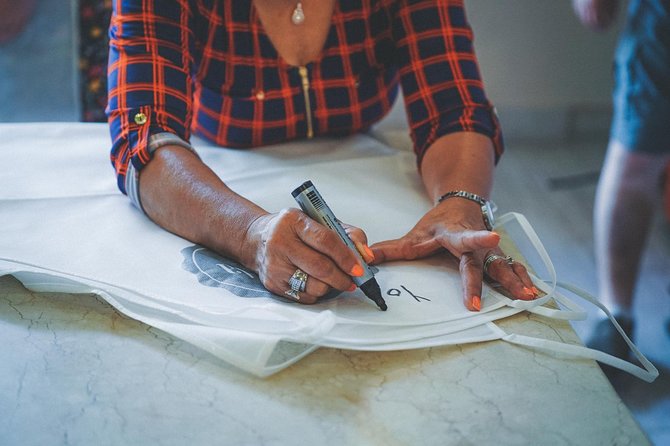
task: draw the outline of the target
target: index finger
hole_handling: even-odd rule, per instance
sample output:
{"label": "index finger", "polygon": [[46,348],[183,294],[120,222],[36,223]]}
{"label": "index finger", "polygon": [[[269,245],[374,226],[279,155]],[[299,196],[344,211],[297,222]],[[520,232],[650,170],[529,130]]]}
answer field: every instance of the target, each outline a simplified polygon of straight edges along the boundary
{"label": "index finger", "polygon": [[497,247],[500,240],[500,235],[495,232],[484,230],[468,230],[470,229],[456,232],[452,231],[444,231],[439,238],[440,244],[450,251],[455,256],[460,257],[465,253],[469,253],[483,249],[489,249]]}
{"label": "index finger", "polygon": [[481,260],[472,252],[467,252],[462,254],[459,264],[459,269],[463,286],[463,301],[466,308],[472,311],[481,311],[481,298],[483,278],[483,265]]}

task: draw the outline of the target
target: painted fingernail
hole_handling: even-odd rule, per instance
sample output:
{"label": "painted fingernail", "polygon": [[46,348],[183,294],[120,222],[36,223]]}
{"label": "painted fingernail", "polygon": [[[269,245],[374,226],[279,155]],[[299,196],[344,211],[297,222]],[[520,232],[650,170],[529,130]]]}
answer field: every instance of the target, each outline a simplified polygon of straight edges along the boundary
{"label": "painted fingernail", "polygon": [[364,247],[364,249],[367,254],[366,262],[373,262],[375,257],[373,251],[367,245],[363,245]]}
{"label": "painted fingernail", "polygon": [[352,292],[356,290],[357,286],[354,284],[353,283],[347,291],[350,292]]}
{"label": "painted fingernail", "polygon": [[363,276],[364,272],[364,271],[361,265],[359,264],[357,264],[351,269],[350,274],[351,276],[358,277]]}
{"label": "painted fingernail", "polygon": [[536,297],[536,294],[531,288],[525,287],[524,286],[523,290],[526,296],[532,298]]}
{"label": "painted fingernail", "polygon": [[370,248],[365,244],[360,242],[355,242],[355,245],[358,251],[365,261],[367,263],[371,263],[374,259],[374,254]]}
{"label": "painted fingernail", "polygon": [[473,307],[476,311],[480,311],[481,309],[481,298],[478,296],[473,296],[472,301],[472,305]]}

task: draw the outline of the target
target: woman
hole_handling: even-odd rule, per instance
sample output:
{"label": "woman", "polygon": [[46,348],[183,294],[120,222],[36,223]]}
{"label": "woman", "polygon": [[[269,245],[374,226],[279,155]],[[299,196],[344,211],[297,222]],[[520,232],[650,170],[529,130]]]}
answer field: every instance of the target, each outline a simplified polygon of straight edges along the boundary
{"label": "woman", "polygon": [[462,1],[324,0],[184,0],[172,2],[116,0],[111,24],[108,113],[113,140],[112,155],[120,189],[157,224],[190,240],[209,247],[257,272],[267,289],[280,295],[291,289],[291,277],[303,270],[307,275],[306,290],[292,295],[302,303],[312,303],[331,289],[353,290],[352,276],[362,275],[362,266],[336,235],[294,208],[271,214],[228,188],[197,156],[187,143],[191,131],[225,147],[254,147],[300,138],[349,134],[365,130],[388,113],[401,83],[420,173],[429,196],[437,203],[404,237],[368,246],[364,232],[356,228],[348,229],[367,262],[422,258],[445,248],[460,260],[466,308],[479,312],[485,260],[489,276],[503,285],[517,299],[533,299],[538,295],[523,266],[504,257],[498,248],[499,236],[488,230],[482,212],[483,197],[489,196],[494,165],[503,148],[496,117],[483,91]]}

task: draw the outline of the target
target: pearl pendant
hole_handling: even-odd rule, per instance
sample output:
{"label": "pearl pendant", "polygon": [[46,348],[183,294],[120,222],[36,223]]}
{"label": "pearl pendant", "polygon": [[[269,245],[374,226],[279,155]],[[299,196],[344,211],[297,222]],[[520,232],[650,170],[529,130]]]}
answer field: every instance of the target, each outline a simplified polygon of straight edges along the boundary
{"label": "pearl pendant", "polygon": [[291,21],[292,19],[293,24],[298,25],[302,24],[305,20],[305,16],[303,11],[301,2],[298,2],[297,5],[292,14]]}

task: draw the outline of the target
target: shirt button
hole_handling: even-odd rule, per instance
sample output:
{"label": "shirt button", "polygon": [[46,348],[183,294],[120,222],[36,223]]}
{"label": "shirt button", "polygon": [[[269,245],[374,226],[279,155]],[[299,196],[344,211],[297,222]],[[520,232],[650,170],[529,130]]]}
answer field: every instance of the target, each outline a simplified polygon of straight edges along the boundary
{"label": "shirt button", "polygon": [[134,120],[136,124],[141,125],[145,124],[147,121],[147,116],[143,113],[139,112],[141,113],[137,113],[134,117]]}
{"label": "shirt button", "polygon": [[255,96],[257,100],[261,101],[264,100],[265,96],[265,93],[261,90],[262,91],[258,91]]}

